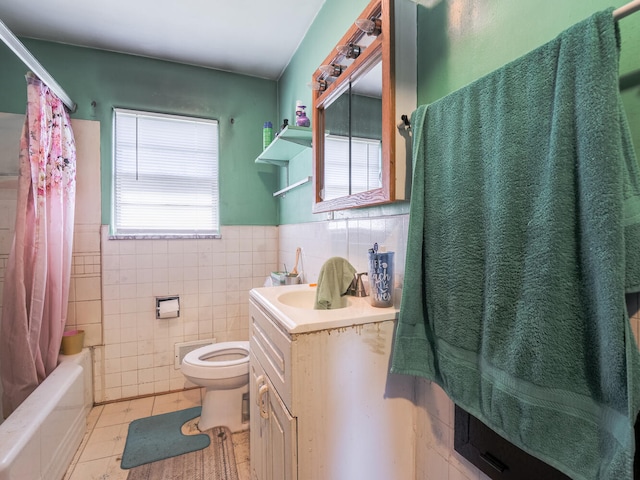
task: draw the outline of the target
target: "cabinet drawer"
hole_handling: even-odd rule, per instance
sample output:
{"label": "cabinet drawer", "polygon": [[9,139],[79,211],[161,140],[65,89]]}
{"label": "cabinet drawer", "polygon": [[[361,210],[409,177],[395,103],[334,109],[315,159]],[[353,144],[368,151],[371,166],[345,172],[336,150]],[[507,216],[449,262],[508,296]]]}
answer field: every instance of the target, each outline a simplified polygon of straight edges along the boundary
{"label": "cabinet drawer", "polygon": [[250,351],[260,363],[273,386],[276,390],[287,408],[291,412],[291,384],[291,338],[281,330],[264,310],[254,301],[250,300],[249,310],[250,316]]}

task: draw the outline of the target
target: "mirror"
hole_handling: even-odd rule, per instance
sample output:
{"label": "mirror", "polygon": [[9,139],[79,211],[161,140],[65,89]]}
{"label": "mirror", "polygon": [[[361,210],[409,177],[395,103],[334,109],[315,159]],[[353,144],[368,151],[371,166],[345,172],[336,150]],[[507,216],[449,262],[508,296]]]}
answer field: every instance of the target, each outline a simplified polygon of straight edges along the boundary
{"label": "mirror", "polygon": [[313,95],[313,131],[315,199],[313,212],[321,212],[387,203],[395,200],[394,128],[395,100],[394,86],[392,82],[393,64],[391,39],[393,34],[390,16],[391,0],[373,0],[358,18],[370,21],[374,29],[373,33],[366,33],[354,24],[314,74],[312,81],[317,87]]}
{"label": "mirror", "polygon": [[325,108],[323,201],[327,201],[382,188],[382,106],[381,63],[376,63],[373,68],[353,81],[349,81],[347,88],[335,101]]}

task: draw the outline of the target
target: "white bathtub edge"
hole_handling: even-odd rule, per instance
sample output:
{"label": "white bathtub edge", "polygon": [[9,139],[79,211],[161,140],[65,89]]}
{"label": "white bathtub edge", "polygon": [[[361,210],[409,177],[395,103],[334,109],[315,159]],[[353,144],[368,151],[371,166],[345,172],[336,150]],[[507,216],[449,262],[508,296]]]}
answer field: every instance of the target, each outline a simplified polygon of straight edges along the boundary
{"label": "white bathtub edge", "polygon": [[87,368],[91,380],[91,355],[88,349],[78,354],[61,358],[58,366],[49,376],[0,426],[0,480],[37,479],[48,480],[62,477],[82,440],[86,426],[86,417],[91,406],[87,400],[86,389],[92,389],[91,382],[86,386],[87,377],[86,372]]}

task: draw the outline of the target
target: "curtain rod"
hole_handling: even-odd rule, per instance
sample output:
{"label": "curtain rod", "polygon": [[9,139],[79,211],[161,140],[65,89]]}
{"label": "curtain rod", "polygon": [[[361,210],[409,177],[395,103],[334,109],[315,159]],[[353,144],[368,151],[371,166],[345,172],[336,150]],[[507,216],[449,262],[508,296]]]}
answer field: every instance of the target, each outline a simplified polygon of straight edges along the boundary
{"label": "curtain rod", "polygon": [[619,20],[631,14],[640,10],[640,0],[634,0],[613,11],[613,16],[615,20]]}
{"label": "curtain rod", "polygon": [[0,19],[0,38],[22,61],[32,72],[50,88],[53,93],[57,95],[73,114],[77,106],[55,80],[30,52],[6,26]]}

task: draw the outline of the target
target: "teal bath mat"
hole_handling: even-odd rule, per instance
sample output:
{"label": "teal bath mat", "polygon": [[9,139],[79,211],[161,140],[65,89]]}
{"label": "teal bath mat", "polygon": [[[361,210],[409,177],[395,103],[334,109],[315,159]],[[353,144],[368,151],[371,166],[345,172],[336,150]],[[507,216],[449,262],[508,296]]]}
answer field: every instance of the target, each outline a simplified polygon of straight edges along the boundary
{"label": "teal bath mat", "polygon": [[182,424],[200,415],[202,407],[194,407],[188,409],[139,419],[130,423],[125,447],[121,463],[121,469],[130,469],[134,467],[206,448],[211,443],[208,434],[184,435],[181,431]]}

